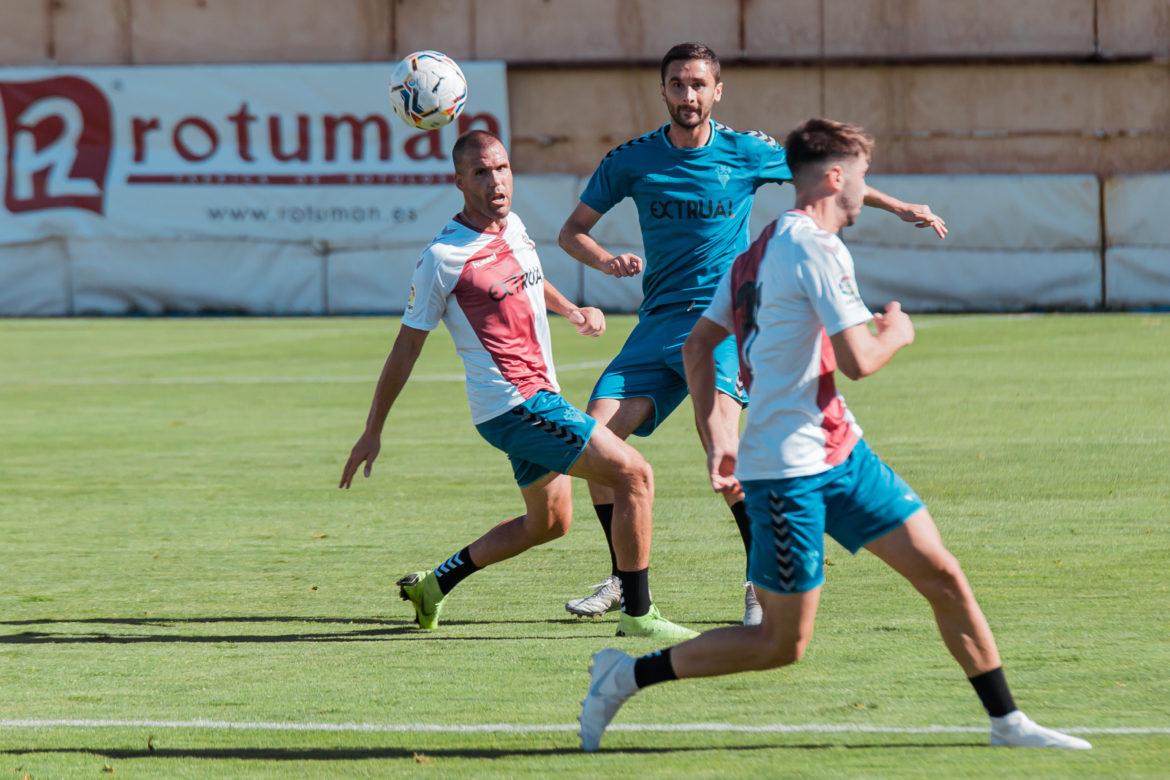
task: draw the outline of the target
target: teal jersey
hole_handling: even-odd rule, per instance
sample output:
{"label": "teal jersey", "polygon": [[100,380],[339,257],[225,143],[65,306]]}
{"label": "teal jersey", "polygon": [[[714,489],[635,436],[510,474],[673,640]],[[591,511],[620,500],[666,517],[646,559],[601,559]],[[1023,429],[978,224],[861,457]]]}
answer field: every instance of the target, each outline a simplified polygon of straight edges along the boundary
{"label": "teal jersey", "polygon": [[703,309],[711,301],[717,285],[734,260],[750,243],[749,218],[755,192],[763,183],[791,181],[784,149],[767,135],[756,131],[738,132],[713,121],[708,144],[697,148],[677,148],[666,135],[669,124],[612,149],[599,164],[579,200],[602,215],[628,196],[637,206],[646,262],[642,280],[644,297],[640,314],[670,303],[690,302]]}

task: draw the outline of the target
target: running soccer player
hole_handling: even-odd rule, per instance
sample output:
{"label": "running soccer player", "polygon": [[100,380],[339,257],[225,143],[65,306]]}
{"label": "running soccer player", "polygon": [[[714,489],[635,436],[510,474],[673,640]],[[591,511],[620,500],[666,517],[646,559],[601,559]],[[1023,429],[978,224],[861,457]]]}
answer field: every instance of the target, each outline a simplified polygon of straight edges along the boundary
{"label": "running soccer player", "polygon": [[[856,287],[852,256],[836,234],[855,220],[861,208],[873,140],[858,127],[814,118],[792,132],[785,141],[796,188],[796,207],[768,226],[723,278],[713,300],[683,347],[697,424],[708,444],[709,478],[714,489],[725,492],[743,488],[754,530],[749,573],[763,605],[761,626],[731,626],[707,632],[693,640],[635,659],[613,648],[600,651],[592,659],[591,682],[580,717],[582,749],[596,751],[606,726],[629,697],[647,686],[671,680],[776,668],[799,661],[811,637],[824,576],[823,549],[826,532],[854,554],[864,547],[905,577],[929,602],[945,645],[967,676],[991,719],[991,745],[1089,749],[1086,741],[1038,726],[1017,709],[1007,686],[995,640],[956,558],[945,548],[929,512],[914,491],[864,443],[859,426],[833,383],[836,368],[855,381],[878,371],[915,336],[911,321],[895,301],[875,316],[864,305]],[[741,372],[753,396],[741,442],[717,422],[715,349],[731,332],[737,336]]]}
{"label": "running soccer player", "polygon": [[[711,49],[695,42],[672,47],[660,62],[661,93],[671,120],[656,130],[614,148],[600,163],[560,233],[560,246],[583,264],[619,278],[645,271],[639,321],[623,347],[598,380],[586,411],[622,438],[650,435],[687,396],[681,347],[735,257],[749,245],[749,218],[755,191],[765,183],[791,180],[784,149],[764,133],[735,131],[711,120],[712,109],[722,96],[719,59]],[[580,616],[599,616],[619,605],[621,593],[611,532],[614,496],[608,487],[591,481],[589,487],[594,507],[609,544],[612,572],[589,595],[566,603],[566,610]],[[589,233],[602,215],[628,196],[637,204],[646,258],[607,252]],[[716,351],[718,427],[737,432],[740,412],[747,399],[737,375],[735,340],[729,336]],[[864,201],[945,237],[946,225],[927,205],[908,204],[869,188]],[[725,496],[743,541],[745,557],[751,546],[751,532],[741,493],[731,492]],[[745,624],[758,624],[761,612],[750,583],[745,583]]]}
{"label": "running soccer player", "polygon": [[560,394],[553,367],[546,309],[567,317],[582,335],[598,336],[605,329],[602,311],[591,307],[577,308],[544,279],[540,260],[519,216],[511,212],[513,178],[507,153],[497,136],[482,130],[461,135],[454,147],[455,183],[464,195],[464,207],[425,249],[416,267],[403,323],[378,381],[365,427],[344,467],[339,486],[347,489],[361,464],[367,478],[378,455],[385,419],[408,379],[429,332],[445,321],[465,366],[468,397],[476,430],[491,444],[508,454],[527,512],[499,524],[435,568],[406,575],[397,581],[402,599],[412,602],[419,628],[436,629],[448,593],[470,574],[564,535],[571,525],[571,474],[605,485],[615,494],[614,532],[620,575],[627,595],[617,634],[676,641],[696,634],[664,619],[651,601],[648,580],[653,482],[651,468],[633,448],[569,404]]}

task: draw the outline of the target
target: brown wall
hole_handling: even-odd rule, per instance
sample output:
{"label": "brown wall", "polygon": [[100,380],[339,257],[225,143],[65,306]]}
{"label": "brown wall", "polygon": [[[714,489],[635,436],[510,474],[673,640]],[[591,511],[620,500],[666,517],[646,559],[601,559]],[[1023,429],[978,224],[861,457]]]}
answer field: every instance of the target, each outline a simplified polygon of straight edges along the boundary
{"label": "brown wall", "polygon": [[518,170],[588,172],[607,149],[664,121],[654,64],[670,44],[700,38],[726,58],[727,94],[716,115],[733,126],[762,128],[778,136],[805,117],[821,113],[866,124],[880,139],[875,168],[885,172],[1113,172],[1170,169],[1170,0],[641,0],[0,0],[0,64],[151,64],[160,63],[382,61],[418,48],[439,48],[458,58],[507,59],[516,163]]}

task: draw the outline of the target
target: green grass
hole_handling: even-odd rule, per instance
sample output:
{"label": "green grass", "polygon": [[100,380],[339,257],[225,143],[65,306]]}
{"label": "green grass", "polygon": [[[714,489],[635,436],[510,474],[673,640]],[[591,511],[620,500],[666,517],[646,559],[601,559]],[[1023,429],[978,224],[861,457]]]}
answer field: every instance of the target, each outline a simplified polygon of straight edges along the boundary
{"label": "green grass", "polygon": [[[0,719],[116,719],[478,724],[567,724],[575,720],[589,654],[608,643],[648,651],[654,644],[613,638],[614,621],[572,622],[561,606],[604,574],[608,561],[583,485],[576,485],[577,528],[562,540],[476,575],[454,592],[439,633],[415,632],[391,582],[405,571],[430,567],[521,507],[506,459],[479,438],[469,423],[458,361],[446,333],[435,334],[390,419],[373,478],[337,491],[340,468],[364,421],[373,383],[398,326],[386,319],[184,320],[0,321]],[[1163,316],[1049,316],[1045,317],[921,317],[918,341],[876,377],[842,386],[872,445],[927,499],[948,543],[962,561],[996,632],[1018,701],[1037,720],[1054,726],[1170,727],[1170,619],[1170,453],[1170,318]],[[1165,776],[1170,736],[1095,736],[1090,754],[989,750],[982,735],[612,733],[601,755],[581,756],[572,733],[524,735],[279,732],[118,728],[0,729],[0,776],[140,776],[593,775],[725,775],[969,777]],[[815,639],[803,663],[777,672],[659,686],[629,703],[617,722],[829,723],[890,726],[979,725],[986,721],[972,692],[938,640],[925,604],[869,555],[852,557],[830,542],[828,578]],[[742,551],[729,514],[706,487],[688,406],[649,439],[635,442],[655,467],[658,487],[652,584],[666,615],[702,629],[739,618]],[[602,340],[578,339],[558,320],[553,334],[566,396],[582,406],[601,363],[615,353],[633,321],[614,317]]]}

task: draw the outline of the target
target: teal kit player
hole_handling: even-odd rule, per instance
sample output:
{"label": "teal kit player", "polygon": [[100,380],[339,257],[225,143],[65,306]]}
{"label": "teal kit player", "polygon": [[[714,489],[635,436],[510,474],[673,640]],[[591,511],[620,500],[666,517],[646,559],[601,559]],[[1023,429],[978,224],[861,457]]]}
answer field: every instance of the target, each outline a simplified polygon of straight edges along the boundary
{"label": "teal kit player", "polygon": [[[710,119],[723,90],[718,57],[703,44],[687,43],[670,48],[661,63],[662,94],[671,120],[654,131],[616,147],[602,160],[561,232],[559,245],[580,262],[617,278],[643,273],[643,298],[638,323],[620,352],[597,381],[587,412],[623,439],[632,434],[647,436],[673,412],[687,394],[681,347],[736,256],[749,247],[749,216],[756,190],[768,182],[783,183],[791,179],[784,148],[762,132],[738,132]],[[567,602],[566,610],[581,616],[599,616],[620,605],[621,593],[611,535],[613,494],[603,486],[590,483],[591,498],[610,546],[612,572],[588,596]],[[606,252],[589,233],[602,215],[628,196],[637,206],[646,257]],[[712,425],[735,433],[747,397],[739,380],[734,337],[728,337],[715,351],[717,400]],[[908,204],[869,189],[864,201],[945,236],[945,225],[927,206]],[[751,532],[741,493],[726,496],[748,554]],[[761,611],[750,584],[746,584],[744,623],[759,623]]]}

